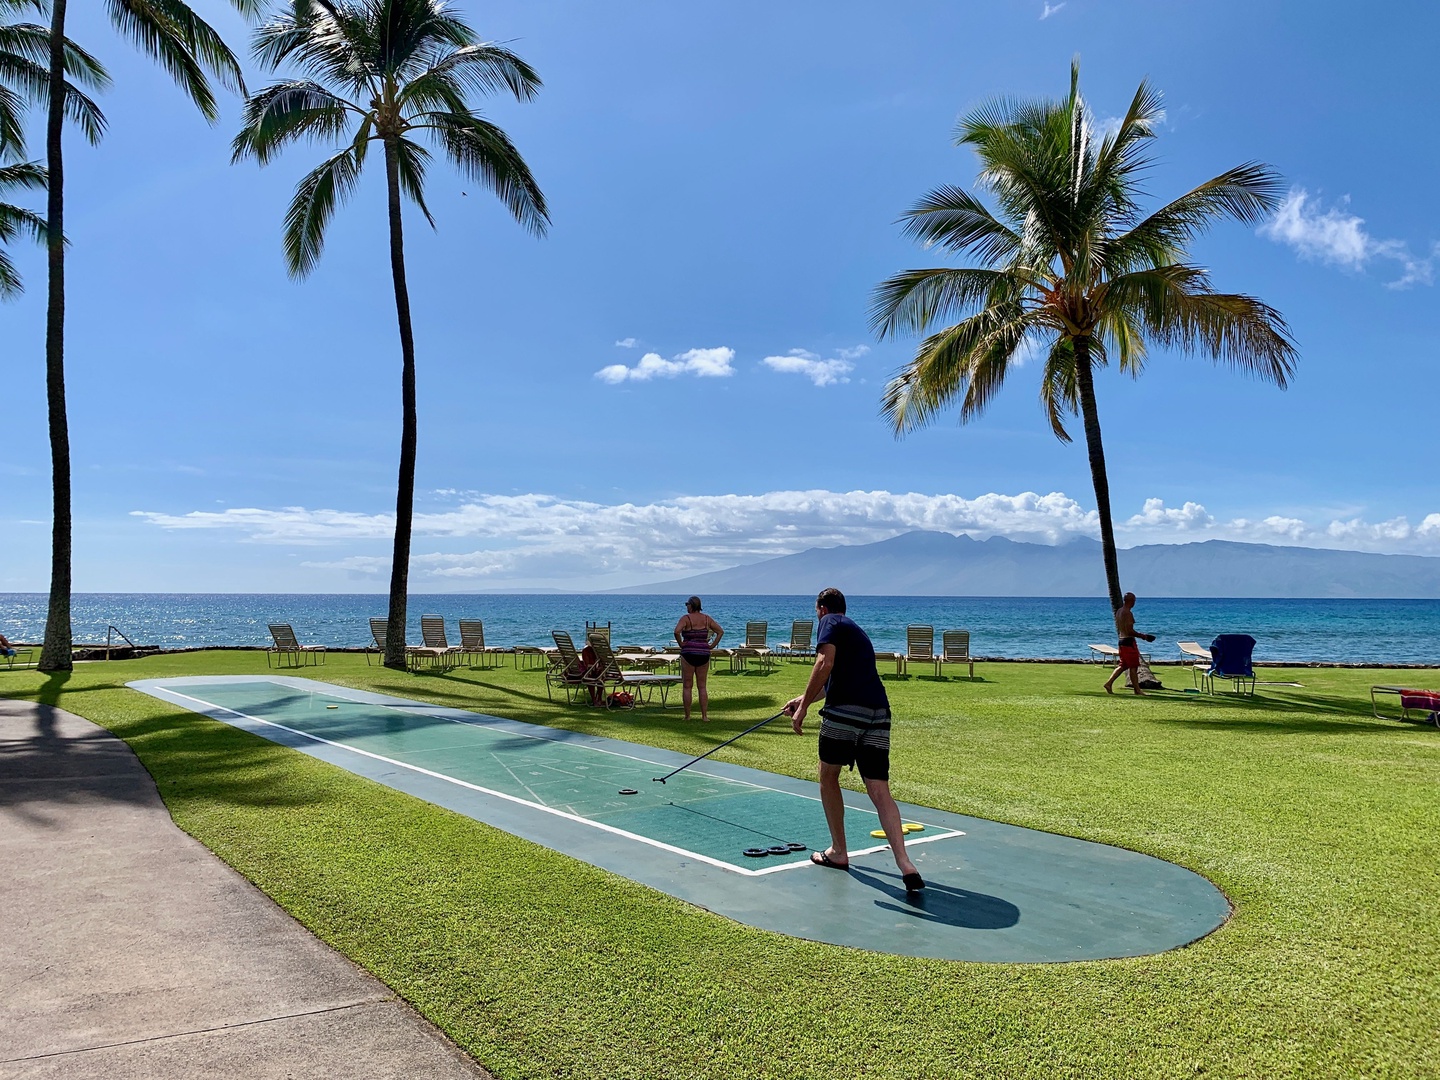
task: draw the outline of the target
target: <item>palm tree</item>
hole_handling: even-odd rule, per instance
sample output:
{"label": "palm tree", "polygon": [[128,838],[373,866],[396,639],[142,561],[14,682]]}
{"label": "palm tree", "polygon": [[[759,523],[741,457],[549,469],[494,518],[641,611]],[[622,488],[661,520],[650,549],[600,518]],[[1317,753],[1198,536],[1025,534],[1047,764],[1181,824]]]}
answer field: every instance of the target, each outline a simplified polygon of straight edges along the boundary
{"label": "palm tree", "polygon": [[[47,214],[48,295],[46,337],[46,375],[53,490],[52,574],[45,635],[38,667],[43,671],[69,670],[73,667],[70,609],[72,539],[70,457],[64,374],[65,282],[64,198],[63,123],[76,110],[65,75],[73,63],[73,48],[64,37],[68,0],[49,0],[47,154],[49,180]],[[173,77],[207,120],[215,122],[218,110],[205,72],[210,71],[224,86],[244,93],[239,63],[217,33],[181,0],[105,0],[112,23]],[[261,0],[230,0],[238,11],[256,12]]]}
{"label": "palm tree", "polygon": [[[977,418],[999,390],[1017,357],[1044,354],[1040,395],[1053,432],[1063,442],[1071,441],[1063,420],[1080,412],[1097,506],[1110,602],[1117,609],[1122,598],[1093,372],[1114,357],[1121,371],[1138,378],[1151,344],[1205,354],[1285,388],[1297,355],[1280,312],[1249,296],[1214,292],[1205,269],[1187,263],[1186,243],[1225,216],[1254,225],[1274,210],[1281,196],[1279,174],[1255,161],[1230,169],[1145,216],[1139,204],[1141,178],[1151,163],[1145,151],[1162,116],[1160,96],[1142,81],[1118,129],[1099,138],[1080,94],[1078,61],[1072,66],[1069,96],[1061,101],[992,101],[959,121],[954,142],[974,149],[980,160],[979,185],[996,200],[998,216],[970,193],[950,185],[933,190],[901,218],[910,237],[952,252],[973,254],[981,267],[908,270],[889,279],[875,289],[871,319],[881,337],[902,332],[927,333],[913,358],[885,388],[881,413],[900,435],[924,425],[958,397],[961,423]],[[933,324],[960,320],[930,333]]]}
{"label": "palm tree", "polygon": [[523,227],[542,236],[549,222],[545,199],[519,152],[500,128],[473,112],[465,93],[507,91],[519,101],[531,100],[542,84],[537,74],[513,52],[497,44],[482,42],[444,0],[295,1],[293,8],[257,30],[253,54],[270,71],[290,61],[304,77],[272,85],[247,100],[244,127],[233,143],[235,161],[252,156],[263,167],[289,142],[343,138],[345,144],[300,181],[285,220],[284,248],[289,271],[297,279],[311,273],[321,256],[326,228],[336,207],[355,191],[372,142],[383,148],[387,187],[390,258],[402,356],[402,428],[385,665],[403,669],[417,433],[414,349],[402,234],[402,193],[435,226],[423,198],[425,172],[432,154],[414,138],[421,135],[467,177],[489,188]]}

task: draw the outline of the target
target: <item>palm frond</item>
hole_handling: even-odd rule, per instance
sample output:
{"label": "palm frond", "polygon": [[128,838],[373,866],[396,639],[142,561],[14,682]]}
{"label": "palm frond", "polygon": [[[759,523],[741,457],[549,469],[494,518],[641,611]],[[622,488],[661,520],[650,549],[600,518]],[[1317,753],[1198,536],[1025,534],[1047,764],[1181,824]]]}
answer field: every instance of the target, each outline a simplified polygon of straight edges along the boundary
{"label": "palm frond", "polygon": [[304,139],[326,139],[332,141],[346,136],[352,112],[368,117],[367,111],[331,92],[319,83],[306,80],[275,84],[260,91],[248,99],[244,108],[244,126],[232,142],[232,163],[252,156],[263,166],[287,143]]}
{"label": "palm frond", "polygon": [[976,197],[957,187],[943,186],[928,193],[911,209],[902,216],[905,235],[927,246],[939,246],[951,252],[959,253],[973,249],[977,258],[986,265],[996,265],[1013,257],[1021,246],[1021,238],[1011,229],[996,219]]}
{"label": "palm frond", "polygon": [[925,332],[937,320],[968,316],[973,308],[984,305],[994,299],[1012,299],[1022,294],[1029,283],[1010,272],[987,269],[950,268],[907,270],[892,277],[877,287],[872,298],[870,313],[870,326],[882,338],[903,332]]}
{"label": "palm frond", "polygon": [[535,70],[512,51],[497,43],[486,42],[473,44],[437,53],[429,63],[427,73],[450,76],[459,86],[480,94],[489,94],[508,91],[520,102],[532,100],[543,85]]}
{"label": "palm frond", "polygon": [[[48,74],[50,32],[48,27],[35,24],[10,24],[0,26],[0,51],[11,53],[43,66]],[[98,59],[67,37],[63,51],[64,73],[80,85],[101,90],[108,88],[111,82],[109,74]]]}
{"label": "palm frond", "polygon": [[887,385],[883,395],[881,413],[898,435],[928,424],[935,414],[960,397],[959,422],[964,423],[978,416],[1003,384],[1010,362],[1031,327],[1019,306],[996,304],[923,340],[913,360]]}
{"label": "palm frond", "polygon": [[488,187],[502,202],[521,225],[536,235],[544,235],[550,221],[544,196],[519,152],[504,131],[497,126],[477,116],[453,113],[431,112],[416,116],[415,127],[432,129],[452,162],[468,177]]}
{"label": "palm frond", "polygon": [[1041,378],[1040,391],[1041,402],[1053,432],[1059,441],[1069,444],[1072,440],[1064,423],[1066,417],[1075,415],[1079,410],[1080,403],[1075,360],[1074,339],[1062,335],[1054,341],[1048,353]]}
{"label": "palm frond", "polygon": [[326,228],[338,204],[352,195],[358,183],[360,171],[349,148],[332,156],[305,177],[298,185],[285,219],[284,245],[289,272],[295,277],[304,277],[314,269],[323,249]]}
{"label": "palm frond", "polygon": [[434,228],[435,222],[424,200],[424,175],[430,156],[427,150],[408,139],[399,139],[396,143],[396,152],[400,187],[402,192],[416,203],[429,224]]}
{"label": "palm frond", "polygon": [[1169,299],[1163,325],[1150,324],[1146,329],[1157,342],[1189,352],[1201,352],[1218,361],[1285,388],[1293,376],[1298,355],[1287,324],[1277,310],[1257,299],[1246,295],[1211,293],[1186,294],[1177,290]]}
{"label": "palm frond", "polygon": [[244,83],[238,62],[218,34],[181,0],[105,0],[113,24],[142,51],[160,64],[193,102],[205,118],[213,123],[218,117],[218,110],[206,73],[207,67],[225,87],[244,93]]}
{"label": "palm frond", "polygon": [[6,252],[0,249],[0,299],[10,299],[23,291],[23,281],[12,260]]}
{"label": "palm frond", "polygon": [[1279,174],[1263,163],[1249,162],[1221,174],[1158,209],[1109,242],[1104,261],[1112,273],[1120,274],[1144,265],[1157,266],[1182,260],[1187,244],[1218,220],[1229,217],[1252,226],[1266,219],[1280,203],[1284,185]]}

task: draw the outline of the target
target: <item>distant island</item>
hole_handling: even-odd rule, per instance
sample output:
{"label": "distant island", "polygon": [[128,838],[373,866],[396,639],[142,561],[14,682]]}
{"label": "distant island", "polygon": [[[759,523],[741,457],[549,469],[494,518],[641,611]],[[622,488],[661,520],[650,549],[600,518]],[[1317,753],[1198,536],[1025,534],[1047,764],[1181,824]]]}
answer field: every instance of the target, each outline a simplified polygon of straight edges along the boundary
{"label": "distant island", "polygon": [[[993,537],[983,541],[942,532],[915,531],[870,544],[811,549],[790,555],[685,578],[608,591],[620,593],[807,594],[832,585],[857,595],[1085,597],[1106,595],[1099,542],[1084,537],[1054,546]],[[1440,599],[1440,558],[1355,552],[1211,540],[1197,543],[1146,545],[1120,550],[1120,567],[1123,586],[1145,597]]]}

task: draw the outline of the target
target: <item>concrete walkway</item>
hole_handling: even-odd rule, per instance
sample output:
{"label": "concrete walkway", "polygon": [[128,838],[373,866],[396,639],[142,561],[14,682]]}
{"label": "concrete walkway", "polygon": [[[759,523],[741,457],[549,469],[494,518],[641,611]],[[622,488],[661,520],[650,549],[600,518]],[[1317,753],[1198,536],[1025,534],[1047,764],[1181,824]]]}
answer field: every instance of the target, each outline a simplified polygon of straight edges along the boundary
{"label": "concrete walkway", "polygon": [[125,744],[83,718],[46,706],[0,699],[0,1078],[263,1078],[468,1078],[488,1075],[385,986],[324,944],[172,822],[149,775]]}

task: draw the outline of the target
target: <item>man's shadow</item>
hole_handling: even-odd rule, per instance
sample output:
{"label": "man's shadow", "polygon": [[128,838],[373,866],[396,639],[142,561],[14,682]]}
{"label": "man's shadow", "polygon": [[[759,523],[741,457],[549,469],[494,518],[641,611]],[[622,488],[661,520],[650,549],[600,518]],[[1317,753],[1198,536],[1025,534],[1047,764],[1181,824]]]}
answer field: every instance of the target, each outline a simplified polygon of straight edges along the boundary
{"label": "man's shadow", "polygon": [[890,898],[876,901],[876,906],[925,921],[972,929],[1003,929],[1016,925],[1020,917],[1019,907],[999,897],[929,882],[925,889],[917,893],[906,893],[899,874],[863,869],[852,864],[850,872],[854,878]]}

